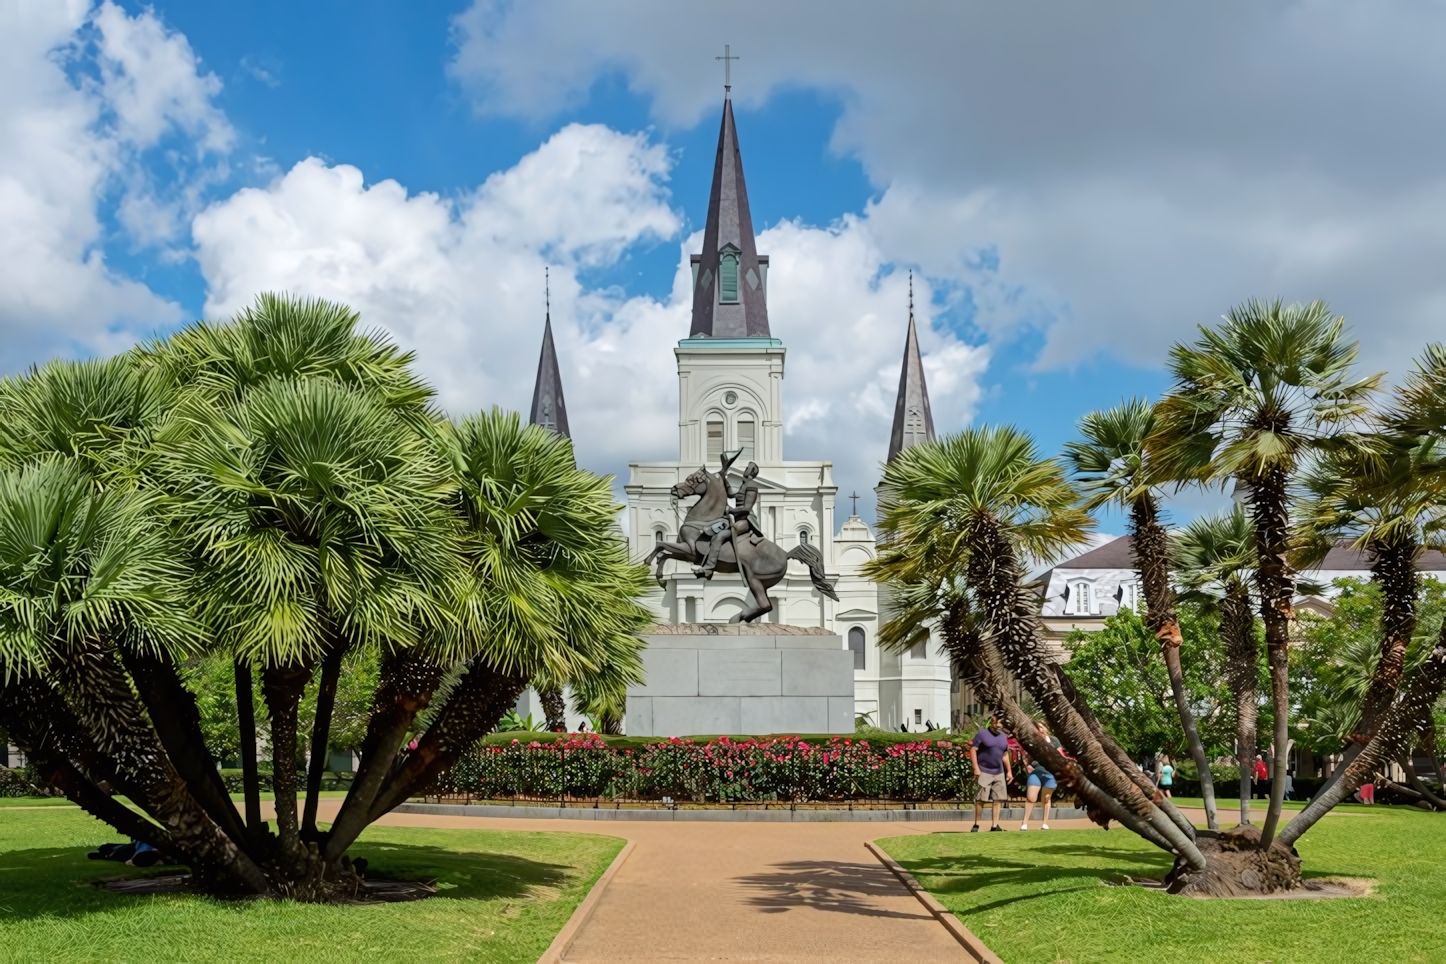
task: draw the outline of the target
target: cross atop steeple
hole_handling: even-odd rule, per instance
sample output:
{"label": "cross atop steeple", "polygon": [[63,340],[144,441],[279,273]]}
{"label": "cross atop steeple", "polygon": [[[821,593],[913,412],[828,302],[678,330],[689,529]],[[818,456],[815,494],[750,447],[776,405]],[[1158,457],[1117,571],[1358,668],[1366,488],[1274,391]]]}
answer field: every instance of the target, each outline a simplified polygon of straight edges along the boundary
{"label": "cross atop steeple", "polygon": [[731,96],[731,61],[742,58],[730,55],[730,45],[725,44],[725,54],[714,59],[724,61],[725,67],[725,100]]}
{"label": "cross atop steeple", "polygon": [[912,272],[909,273],[909,319],[898,393],[888,452],[887,461],[891,461],[904,449],[933,441],[935,437],[934,428],[917,336],[914,314]]}

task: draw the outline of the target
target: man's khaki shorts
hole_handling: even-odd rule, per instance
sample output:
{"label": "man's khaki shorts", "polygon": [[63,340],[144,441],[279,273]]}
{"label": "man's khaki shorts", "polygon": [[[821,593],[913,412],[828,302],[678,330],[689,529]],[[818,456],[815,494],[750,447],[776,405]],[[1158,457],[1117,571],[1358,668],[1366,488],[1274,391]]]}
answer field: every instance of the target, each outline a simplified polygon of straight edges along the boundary
{"label": "man's khaki shorts", "polygon": [[976,775],[978,784],[978,793],[976,798],[978,802],[1007,801],[1007,789],[1004,773],[990,774],[981,772]]}

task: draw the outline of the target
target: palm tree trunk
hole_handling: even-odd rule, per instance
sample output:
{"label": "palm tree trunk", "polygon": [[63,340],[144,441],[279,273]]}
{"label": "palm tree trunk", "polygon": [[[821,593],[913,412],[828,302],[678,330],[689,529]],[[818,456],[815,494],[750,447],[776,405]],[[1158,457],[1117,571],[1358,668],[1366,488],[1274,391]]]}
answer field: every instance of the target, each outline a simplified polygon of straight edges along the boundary
{"label": "palm tree trunk", "polygon": [[1180,653],[1182,637],[1178,619],[1175,594],[1170,578],[1170,552],[1168,536],[1158,517],[1158,509],[1152,496],[1147,495],[1135,500],[1131,507],[1132,548],[1147,603],[1146,622],[1160,644],[1175,703],[1190,754],[1198,769],[1208,828],[1218,830],[1218,824],[1213,777],[1184,684]]}
{"label": "palm tree trunk", "polygon": [[1419,581],[1414,562],[1418,546],[1412,540],[1396,544],[1373,543],[1370,548],[1372,576],[1382,589],[1382,653],[1362,704],[1362,714],[1354,735],[1357,742],[1364,742],[1378,718],[1390,704],[1404,673],[1405,657],[1416,626],[1416,604]]}
{"label": "palm tree trunk", "polygon": [[233,841],[194,798],[166,754],[138,704],[114,650],[95,639],[67,650],[56,659],[53,676],[67,705],[100,754],[114,762],[116,780],[129,798],[169,831],[177,846],[184,850],[199,879],[219,887],[230,886],[267,894],[272,886],[256,863]]}
{"label": "palm tree trunk", "polygon": [[304,850],[299,832],[297,804],[298,731],[298,708],[311,674],[310,667],[294,665],[264,668],[262,672],[262,688],[271,723],[272,779],[277,831],[283,855],[291,865],[292,874],[300,872]]}
{"label": "palm tree trunk", "polygon": [[379,791],[396,764],[397,754],[418,713],[425,709],[443,677],[443,669],[410,651],[384,657],[375,702],[375,707],[362,748],[358,769],[323,848],[323,858],[329,864],[337,860],[370,822],[368,815]]}
{"label": "palm tree trunk", "polygon": [[1263,474],[1249,479],[1251,515],[1255,528],[1258,562],[1256,576],[1266,640],[1274,715],[1273,768],[1269,805],[1261,834],[1260,850],[1268,850],[1275,835],[1283,806],[1289,749],[1289,672],[1288,663],[1289,625],[1293,614],[1294,574],[1287,557],[1289,546],[1289,520],[1285,469],[1273,468]]}
{"label": "palm tree trunk", "polygon": [[183,859],[184,855],[164,828],[131,809],[100,788],[95,781],[114,774],[55,691],[37,678],[18,679],[11,677],[0,681],[0,724],[39,773],[44,784],[61,789],[65,796],[88,813],[135,839],[147,841],[169,855]]}
{"label": "palm tree trunk", "polygon": [[551,732],[566,732],[565,703],[561,688],[551,686],[537,689],[540,702],[544,710],[546,718],[546,729]]}
{"label": "palm tree trunk", "polygon": [[1061,682],[1067,679],[1047,657],[1038,642],[1032,597],[1021,591],[1021,575],[1013,549],[991,517],[980,514],[970,527],[966,580],[979,599],[983,614],[993,629],[992,637],[1010,674],[1023,685],[1046,714],[1058,736],[1092,781],[1147,823],[1196,869],[1203,870],[1207,862],[1194,843],[1193,827],[1165,811],[1163,795],[1152,785],[1147,793],[1135,779],[1145,779],[1127,759],[1124,767],[1106,751],[1106,741],[1088,724],[1075,699],[1067,695]]}
{"label": "palm tree trunk", "polygon": [[1257,738],[1258,696],[1258,648],[1248,589],[1243,583],[1235,582],[1228,587],[1222,602],[1222,628],[1225,638],[1227,654],[1226,675],[1232,692],[1236,719],[1236,757],[1239,769],[1240,825],[1251,824],[1251,769]]}
{"label": "palm tree trunk", "polygon": [[309,840],[316,836],[316,822],[322,778],[328,761],[330,728],[342,662],[348,648],[340,638],[335,638],[323,660],[321,678],[318,687],[316,709],[313,728],[307,788],[301,832]]}
{"label": "palm tree trunk", "polygon": [[1280,833],[1278,842],[1289,847],[1335,806],[1360,787],[1382,762],[1392,758],[1407,746],[1420,721],[1440,697],[1446,681],[1446,626],[1443,627],[1432,652],[1407,683],[1399,689],[1389,708],[1382,714],[1372,737],[1335,783],[1323,789],[1308,806],[1292,819]]}
{"label": "palm tree trunk", "polygon": [[238,714],[243,787],[247,830],[253,839],[259,840],[263,834],[264,824],[261,817],[259,778],[257,764],[257,733],[255,717],[252,670],[249,664],[238,658],[234,662],[234,677]]}
{"label": "palm tree trunk", "polygon": [[448,697],[446,704],[413,750],[407,753],[393,777],[378,795],[369,814],[369,822],[376,820],[412,795],[427,787],[483,736],[494,728],[509,708],[513,706],[527,683],[526,677],[506,673],[480,657],[475,660]]}
{"label": "palm tree trunk", "polygon": [[1050,743],[1039,736],[1032,721],[1008,694],[985,651],[987,647],[976,632],[963,627],[967,620],[963,603],[955,603],[942,622],[944,642],[954,664],[960,667],[962,676],[984,703],[1001,716],[1010,731],[1032,757],[1051,769],[1064,789],[1075,794],[1085,805],[1092,820],[1104,827],[1113,819],[1158,847],[1173,854],[1175,848],[1145,820],[1127,809],[1088,778],[1079,764],[1059,753]]}
{"label": "palm tree trunk", "polygon": [[1418,793],[1420,797],[1438,811],[1446,810],[1446,801],[1436,795],[1421,780],[1414,767],[1411,757],[1411,753],[1408,749],[1400,755],[1398,760],[1407,778],[1408,785]]}
{"label": "palm tree trunk", "polygon": [[246,828],[227,791],[215,761],[205,744],[200,717],[193,694],[184,686],[172,662],[144,652],[122,651],[122,661],[129,672],[155,731],[172,764],[197,800],[229,837],[251,850]]}

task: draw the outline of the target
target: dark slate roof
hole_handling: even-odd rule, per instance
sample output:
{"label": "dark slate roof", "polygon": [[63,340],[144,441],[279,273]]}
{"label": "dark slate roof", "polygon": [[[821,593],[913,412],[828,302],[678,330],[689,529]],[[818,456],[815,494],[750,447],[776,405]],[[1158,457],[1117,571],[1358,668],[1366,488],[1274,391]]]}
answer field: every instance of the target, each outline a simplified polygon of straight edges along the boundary
{"label": "dark slate roof", "polygon": [[529,421],[533,424],[541,425],[570,439],[570,434],[559,368],[551,329],[549,312],[546,320]]}
{"label": "dark slate roof", "polygon": [[[765,275],[757,251],[731,103],[725,100],[705,229],[702,254],[694,257],[695,284],[690,337],[729,338],[771,338],[764,289]],[[718,301],[718,278],[720,250],[731,244],[738,252],[738,303],[722,304]]]}
{"label": "dark slate roof", "polygon": [[898,392],[887,457],[890,462],[903,450],[935,439],[935,432],[918,342],[914,315],[911,305]]}
{"label": "dark slate roof", "polygon": [[1131,540],[1129,536],[1122,536],[1074,558],[1059,563],[1055,568],[1064,569],[1134,569],[1134,562],[1131,550]]}
{"label": "dark slate roof", "polygon": [[[1134,562],[1131,552],[1130,536],[1122,536],[1086,553],[1058,564],[1055,568],[1064,569],[1134,569]],[[1359,571],[1364,572],[1369,570],[1369,557],[1365,552],[1353,549],[1347,544],[1338,544],[1330,550],[1321,564],[1312,571]],[[1419,571],[1446,571],[1446,554],[1431,549],[1417,558],[1416,567]]]}
{"label": "dark slate roof", "polygon": [[[1328,553],[1317,569],[1324,571],[1363,571],[1369,569],[1369,558],[1366,552],[1353,549],[1347,544],[1337,544]],[[1429,550],[1421,554],[1416,561],[1417,571],[1446,571],[1446,555],[1439,551]]]}

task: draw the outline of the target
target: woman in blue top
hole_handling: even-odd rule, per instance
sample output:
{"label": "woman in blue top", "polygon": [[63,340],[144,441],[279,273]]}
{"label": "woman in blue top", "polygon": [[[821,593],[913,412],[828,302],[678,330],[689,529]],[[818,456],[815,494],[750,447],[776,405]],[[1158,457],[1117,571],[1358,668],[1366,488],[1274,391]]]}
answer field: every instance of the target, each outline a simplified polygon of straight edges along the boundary
{"label": "woman in blue top", "polygon": [[[1057,787],[1057,778],[1038,761],[1027,757],[1027,764],[1029,772],[1027,782],[1025,815],[1020,830],[1027,830],[1029,817],[1033,810],[1036,799],[1043,793],[1043,804],[1041,829],[1048,830],[1048,819],[1053,793]],[[1061,749],[1061,742],[1056,738],[1052,737],[1045,722],[1040,721],[1035,724],[1039,734],[1057,749]]]}
{"label": "woman in blue top", "polygon": [[1161,762],[1159,782],[1159,787],[1166,798],[1172,797],[1172,792],[1173,776],[1175,771],[1167,756],[1161,756]]}

